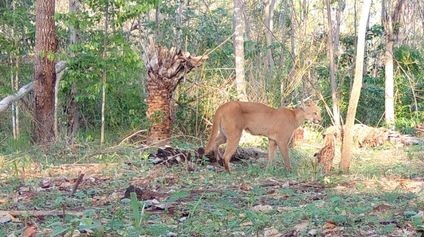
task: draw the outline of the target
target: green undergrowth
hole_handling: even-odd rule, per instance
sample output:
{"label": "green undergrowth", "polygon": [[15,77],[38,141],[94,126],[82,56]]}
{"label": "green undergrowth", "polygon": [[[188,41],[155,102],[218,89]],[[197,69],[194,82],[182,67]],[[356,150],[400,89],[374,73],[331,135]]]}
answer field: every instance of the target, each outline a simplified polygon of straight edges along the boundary
{"label": "green undergrowth", "polygon": [[[71,148],[58,145],[47,153],[35,148],[30,152],[0,155],[0,211],[29,211],[16,216],[14,220],[0,224],[0,236],[19,235],[32,223],[36,225],[39,236],[62,236],[66,234],[97,236],[165,236],[174,233],[180,236],[281,236],[293,234],[300,236],[420,236],[424,230],[423,217],[424,213],[424,166],[423,149],[417,147],[397,148],[390,145],[377,149],[355,149],[350,174],[340,174],[337,168],[339,160],[335,160],[335,168],[330,175],[324,176],[313,158],[313,153],[319,149],[319,144],[298,146],[290,151],[293,171],[287,172],[280,157],[267,169],[265,159],[250,159],[232,163],[232,173],[227,173],[205,161],[194,164],[178,164],[167,167],[162,165],[154,166],[148,159],[149,152],[155,152],[155,148],[143,149],[127,146],[100,148],[88,145]],[[142,190],[140,201],[135,195],[125,196],[125,191],[131,185]],[[196,149],[197,145],[180,141],[173,144],[183,149]],[[80,174],[84,174],[83,181],[71,196],[76,180]],[[38,217],[31,214],[34,210],[42,212]],[[259,147],[265,148],[266,142]],[[48,213],[57,210],[56,214]]]}

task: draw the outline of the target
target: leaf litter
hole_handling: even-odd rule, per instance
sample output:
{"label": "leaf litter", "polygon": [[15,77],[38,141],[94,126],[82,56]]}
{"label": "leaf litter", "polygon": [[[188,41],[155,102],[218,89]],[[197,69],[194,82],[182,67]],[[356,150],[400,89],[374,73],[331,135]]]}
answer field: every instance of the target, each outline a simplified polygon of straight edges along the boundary
{"label": "leaf litter", "polygon": [[[148,214],[147,218],[154,218],[147,221],[143,225],[156,225],[158,220],[172,229],[169,233],[189,233],[196,235],[192,225],[198,225],[202,215],[217,215],[224,219],[235,211],[241,220],[236,221],[239,230],[232,231],[243,236],[248,236],[257,231],[263,236],[313,236],[319,234],[323,236],[342,236],[353,231],[362,236],[381,236],[383,226],[393,226],[392,235],[413,236],[419,232],[417,225],[413,223],[411,218],[423,212],[422,206],[418,206],[408,194],[419,194],[423,189],[422,177],[415,177],[411,179],[384,177],[377,181],[356,179],[329,185],[319,181],[301,180],[295,177],[276,177],[270,174],[251,177],[247,170],[258,165],[257,158],[252,158],[250,163],[239,163],[232,174],[222,173],[209,168],[207,163],[197,162],[193,163],[194,169],[187,169],[184,162],[162,162],[163,165],[142,165],[143,172],[133,168],[132,162],[116,163],[110,165],[96,164],[61,165],[40,172],[47,175],[33,174],[33,180],[28,179],[3,198],[0,204],[8,208],[0,213],[0,223],[6,224],[23,222],[22,217],[29,218],[38,223],[36,231],[43,233],[49,229],[43,222],[52,217],[83,216],[88,207],[95,209],[98,215],[112,206],[112,216],[103,217],[102,225],[107,224],[116,212],[127,209],[124,200],[130,198],[129,193],[134,192],[138,200],[143,203],[144,213]],[[356,187],[362,183],[369,189],[374,189],[383,182],[385,182],[384,190],[400,192],[384,199],[374,193],[370,197],[361,194]],[[406,208],[413,208],[415,214],[410,216],[397,215]],[[71,195],[81,174],[85,174],[74,195]],[[361,208],[355,200],[350,200],[352,196],[369,205]],[[396,198],[410,201],[399,206]],[[277,224],[267,220],[268,216],[276,216],[272,218]],[[382,216],[395,214],[387,219]],[[347,221],[337,220],[348,217]],[[34,205],[39,200],[45,201]],[[341,196],[337,200],[334,195]],[[339,187],[344,187],[341,193]],[[251,214],[257,217],[251,219]],[[372,200],[378,198],[382,200]]]}

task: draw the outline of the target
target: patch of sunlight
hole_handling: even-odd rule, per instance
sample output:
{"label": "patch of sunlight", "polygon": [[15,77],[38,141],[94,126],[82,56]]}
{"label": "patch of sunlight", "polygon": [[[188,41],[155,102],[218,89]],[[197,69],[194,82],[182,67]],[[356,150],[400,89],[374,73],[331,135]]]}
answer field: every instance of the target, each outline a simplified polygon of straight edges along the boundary
{"label": "patch of sunlight", "polygon": [[247,147],[262,147],[262,146],[266,147],[268,143],[268,139],[266,137],[253,135],[245,131],[243,131],[239,144],[240,146]]}

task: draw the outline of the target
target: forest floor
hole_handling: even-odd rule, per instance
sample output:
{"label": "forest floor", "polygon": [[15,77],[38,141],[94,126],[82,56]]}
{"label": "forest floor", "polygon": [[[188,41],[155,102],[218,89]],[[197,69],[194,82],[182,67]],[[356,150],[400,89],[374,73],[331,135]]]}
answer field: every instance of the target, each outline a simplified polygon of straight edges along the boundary
{"label": "forest floor", "polygon": [[[232,162],[232,173],[223,172],[222,167],[203,162],[194,164],[155,165],[147,158],[150,152],[156,152],[154,148],[145,150],[130,148],[120,149],[115,152],[110,148],[104,149],[100,154],[83,147],[71,150],[60,147],[46,155],[39,151],[0,156],[0,236],[103,236],[300,236],[424,236],[424,147],[399,147],[389,144],[374,149],[362,148],[355,150],[350,175],[341,175],[336,170],[330,175],[324,177],[314,161],[313,155],[321,146],[304,144],[291,150],[291,159],[295,169],[290,173],[285,170],[280,156],[271,168],[265,169],[266,162],[263,158]],[[131,188],[138,195],[130,195]],[[77,185],[79,176],[82,181]]]}

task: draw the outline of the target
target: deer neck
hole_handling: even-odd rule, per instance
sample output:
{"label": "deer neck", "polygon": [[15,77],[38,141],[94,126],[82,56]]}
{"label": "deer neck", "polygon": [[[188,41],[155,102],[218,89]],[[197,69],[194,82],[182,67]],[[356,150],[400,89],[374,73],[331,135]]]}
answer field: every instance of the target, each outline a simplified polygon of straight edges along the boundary
{"label": "deer neck", "polygon": [[295,124],[296,128],[303,124],[303,123],[305,120],[305,110],[304,112],[303,108],[296,108],[295,110],[294,108],[295,117],[295,121],[296,119]]}

